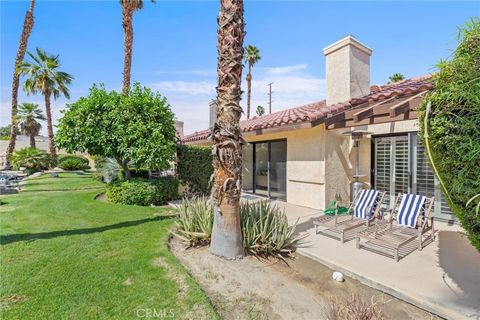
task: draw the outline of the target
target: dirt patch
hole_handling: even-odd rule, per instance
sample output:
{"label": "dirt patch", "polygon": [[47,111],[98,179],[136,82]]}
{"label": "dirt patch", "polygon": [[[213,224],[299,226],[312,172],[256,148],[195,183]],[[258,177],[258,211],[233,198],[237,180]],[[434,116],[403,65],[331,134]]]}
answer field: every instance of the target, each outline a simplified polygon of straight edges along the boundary
{"label": "dirt patch", "polygon": [[436,319],[432,315],[409,304],[364,285],[357,281],[346,277],[344,282],[338,283],[331,278],[333,271],[317,262],[302,256],[297,255],[295,260],[289,260],[287,265],[280,260],[265,261],[249,256],[241,260],[233,262],[211,255],[206,247],[185,249],[185,245],[175,238],[171,239],[170,246],[171,251],[183,264],[206,292],[219,315],[225,320],[251,319],[326,319],[331,299],[348,301],[354,295],[360,296],[363,300],[380,308],[386,319]]}
{"label": "dirt patch", "polygon": [[0,308],[2,309],[6,309],[14,304],[23,302],[29,299],[28,298],[28,297],[24,295],[21,295],[16,294],[6,297],[2,297],[0,300]]}
{"label": "dirt patch", "polygon": [[101,193],[95,196],[95,200],[103,202],[107,202],[107,201],[105,193]]}
{"label": "dirt patch", "polygon": [[169,277],[177,283],[181,295],[186,295],[188,291],[189,288],[187,283],[185,277],[177,272],[173,267],[166,262],[164,257],[157,257],[153,262],[154,266],[160,267],[166,270]]}

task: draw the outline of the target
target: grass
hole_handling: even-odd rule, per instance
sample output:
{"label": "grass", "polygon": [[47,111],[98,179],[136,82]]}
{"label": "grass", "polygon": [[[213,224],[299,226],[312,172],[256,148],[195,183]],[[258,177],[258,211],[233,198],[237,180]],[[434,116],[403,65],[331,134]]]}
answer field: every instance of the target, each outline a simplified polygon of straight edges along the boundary
{"label": "grass", "polygon": [[92,180],[90,174],[61,173],[58,179],[46,175],[28,181],[21,193],[1,197],[4,204],[0,205],[0,260],[0,319],[134,319],[163,316],[173,319],[218,319],[206,296],[197,284],[169,251],[167,245],[169,230],[173,223],[169,209],[118,205],[95,201],[94,197],[102,188],[102,184]]}

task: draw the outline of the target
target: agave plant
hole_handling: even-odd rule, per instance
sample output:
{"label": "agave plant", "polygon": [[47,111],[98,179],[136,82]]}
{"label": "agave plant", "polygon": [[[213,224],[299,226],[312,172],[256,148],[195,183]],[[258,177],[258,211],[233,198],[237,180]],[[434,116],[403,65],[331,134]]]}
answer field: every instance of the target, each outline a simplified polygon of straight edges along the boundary
{"label": "agave plant", "polygon": [[[267,201],[260,201],[242,203],[240,220],[243,239],[243,245],[246,252],[250,254],[263,257],[274,256],[281,258],[290,257],[295,250],[302,245],[305,236],[300,236],[295,233],[295,226],[289,226],[286,214],[277,206]],[[213,224],[213,206],[210,200],[206,197],[197,197],[190,199],[184,199],[177,210],[178,216],[177,224],[178,228],[172,233],[179,238],[189,243],[189,246],[206,245],[210,242]]]}
{"label": "agave plant", "polygon": [[177,210],[178,214],[177,226],[178,226],[177,230],[173,234],[183,240],[190,243],[190,246],[209,244],[213,225],[213,207],[211,201],[206,197],[196,197],[191,199],[184,199]]}
{"label": "agave plant", "polygon": [[242,204],[241,209],[241,225],[244,247],[247,252],[254,255],[266,257],[271,256],[276,256],[280,258],[289,257],[298,247],[302,245],[305,236],[296,235],[295,230],[297,225],[289,226],[286,214],[277,206],[268,201],[259,201],[257,202],[247,202]]}

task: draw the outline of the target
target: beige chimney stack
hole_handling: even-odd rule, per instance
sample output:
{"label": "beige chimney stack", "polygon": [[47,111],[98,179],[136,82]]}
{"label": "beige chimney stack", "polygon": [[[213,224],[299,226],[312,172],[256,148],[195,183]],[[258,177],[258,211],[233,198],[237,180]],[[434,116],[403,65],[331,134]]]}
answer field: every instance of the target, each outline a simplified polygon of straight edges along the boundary
{"label": "beige chimney stack", "polygon": [[328,105],[346,101],[366,95],[370,93],[370,57],[373,51],[352,36],[349,35],[323,49],[326,60],[326,101]]}

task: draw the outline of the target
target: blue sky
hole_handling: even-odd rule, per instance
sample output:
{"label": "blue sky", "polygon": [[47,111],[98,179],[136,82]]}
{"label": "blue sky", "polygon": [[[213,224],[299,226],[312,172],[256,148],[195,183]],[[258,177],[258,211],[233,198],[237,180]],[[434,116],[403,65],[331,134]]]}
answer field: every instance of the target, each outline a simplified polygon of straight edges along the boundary
{"label": "blue sky", "polygon": [[[480,2],[417,2],[359,1],[341,2],[309,1],[303,2],[271,1],[245,1],[246,36],[244,44],[255,44],[261,51],[262,59],[255,67],[253,73],[252,106],[267,105],[267,82],[274,81],[273,111],[323,99],[325,67],[322,49],[347,34],[352,34],[372,49],[371,68],[372,84],[386,84],[389,75],[399,71],[407,77],[419,76],[433,71],[435,63],[441,58],[447,58],[455,47],[456,28],[473,16],[480,16]],[[135,34],[132,79],[157,90],[167,98],[178,118],[184,121],[186,134],[208,126],[208,101],[215,97],[216,71],[216,18],[218,11],[218,1],[157,1],[156,5],[146,1],[143,11],[135,13],[134,22]],[[104,83],[110,89],[121,90],[123,58],[123,34],[119,1],[37,1],[35,11],[35,24],[29,43],[29,50],[39,47],[51,53],[60,54],[63,70],[72,74],[75,78],[71,88],[71,102],[88,93],[88,88],[94,83]],[[9,123],[11,79],[14,62],[25,12],[28,8],[28,1],[1,1],[0,114],[0,126]],[[21,92],[18,102],[36,102],[43,106],[42,96],[27,96]],[[60,111],[68,101],[60,99],[54,102],[54,119],[61,117]]]}

